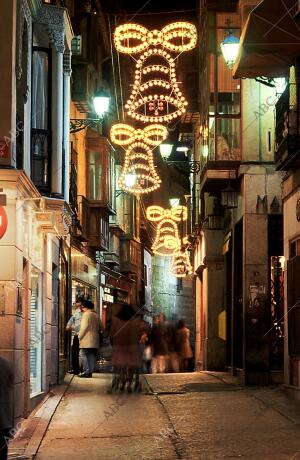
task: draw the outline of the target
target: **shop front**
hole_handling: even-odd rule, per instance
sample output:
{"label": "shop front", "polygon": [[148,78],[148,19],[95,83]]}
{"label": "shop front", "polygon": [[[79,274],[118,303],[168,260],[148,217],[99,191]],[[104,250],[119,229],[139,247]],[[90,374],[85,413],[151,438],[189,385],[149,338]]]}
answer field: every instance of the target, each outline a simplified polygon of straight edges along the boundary
{"label": "shop front", "polygon": [[107,267],[101,267],[101,292],[102,314],[101,313],[102,326],[104,330],[109,328],[112,317],[115,313],[114,306],[121,303],[130,303],[133,282],[128,278],[121,274],[112,270]]}
{"label": "shop front", "polygon": [[76,298],[82,297],[86,300],[90,300],[94,303],[96,311],[99,311],[99,307],[97,304],[97,297],[98,277],[97,272],[96,261],[86,254],[82,253],[77,248],[72,247],[71,252],[72,283],[71,287],[72,297],[72,306],[76,305],[75,304]]}

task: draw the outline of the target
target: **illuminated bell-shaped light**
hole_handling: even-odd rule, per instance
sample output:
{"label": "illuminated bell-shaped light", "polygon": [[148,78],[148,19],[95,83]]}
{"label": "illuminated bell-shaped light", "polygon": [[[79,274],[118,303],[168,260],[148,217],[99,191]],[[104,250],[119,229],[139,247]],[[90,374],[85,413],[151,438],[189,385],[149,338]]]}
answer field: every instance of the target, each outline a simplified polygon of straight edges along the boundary
{"label": "illuminated bell-shaped light", "polygon": [[173,146],[173,144],[167,143],[161,143],[159,147],[160,151],[160,153],[163,159],[166,160],[168,159],[172,152]]}
{"label": "illuminated bell-shaped light", "polygon": [[102,89],[97,91],[93,99],[93,103],[95,112],[98,116],[99,118],[104,116],[107,112],[109,108],[110,98],[108,94]]}
{"label": "illuminated bell-shaped light", "polygon": [[223,42],[220,45],[223,56],[226,63],[230,69],[233,65],[237,57],[239,49],[239,45],[240,41],[231,31],[229,31]]}
{"label": "illuminated bell-shaped light", "polygon": [[135,173],[129,173],[127,174],[126,174],[124,179],[126,187],[133,187],[135,185],[137,177]]}

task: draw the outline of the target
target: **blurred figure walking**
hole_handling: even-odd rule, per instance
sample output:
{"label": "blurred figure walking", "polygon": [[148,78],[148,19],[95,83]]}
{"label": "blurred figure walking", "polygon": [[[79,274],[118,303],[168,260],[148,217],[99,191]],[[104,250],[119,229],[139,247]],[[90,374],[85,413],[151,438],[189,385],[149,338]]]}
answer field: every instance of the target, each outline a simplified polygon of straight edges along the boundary
{"label": "blurred figure walking", "polygon": [[190,343],[190,330],[186,327],[184,321],[179,319],[177,331],[178,343],[179,366],[181,372],[187,372],[189,360],[193,357],[193,354]]}
{"label": "blurred figure walking", "polygon": [[164,373],[166,369],[166,359],[168,352],[166,332],[165,323],[165,318],[163,314],[155,316],[150,338],[152,346],[152,361],[151,365],[152,369],[152,373]]}
{"label": "blurred figure walking", "polygon": [[130,394],[132,390],[131,386],[134,378],[134,385],[133,390],[141,391],[141,384],[139,378],[139,374],[142,364],[142,358],[139,340],[141,335],[142,325],[141,319],[137,316],[135,311],[131,305],[127,304],[120,304],[118,313],[114,317],[113,315],[110,335],[112,347],[112,361],[114,372],[112,383],[112,390],[117,390],[124,391],[125,387]]}
{"label": "blurred figure walking", "polygon": [[176,373],[179,372],[179,368],[178,345],[178,341],[177,330],[175,326],[171,321],[167,325],[166,329],[167,345],[168,349],[167,370],[168,372],[172,372]]}

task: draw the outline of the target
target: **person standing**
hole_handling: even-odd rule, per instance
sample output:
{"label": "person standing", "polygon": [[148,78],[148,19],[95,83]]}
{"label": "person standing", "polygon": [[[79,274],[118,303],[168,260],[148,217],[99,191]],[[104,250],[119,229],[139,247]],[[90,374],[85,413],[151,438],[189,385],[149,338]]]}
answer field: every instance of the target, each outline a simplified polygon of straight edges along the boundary
{"label": "person standing", "polygon": [[193,357],[193,354],[190,343],[190,330],[186,327],[184,321],[179,319],[177,332],[178,340],[178,350],[180,366],[180,371],[185,373],[188,369],[188,364],[189,360]]}
{"label": "person standing", "polygon": [[83,370],[79,375],[79,377],[86,378],[92,377],[95,366],[97,354],[97,350],[99,347],[99,338],[101,330],[100,323],[100,318],[98,314],[94,311],[94,303],[87,300],[82,300],[82,309],[83,313],[79,332],[78,336],[79,340],[79,349],[80,347],[79,355],[81,363]]}
{"label": "person standing", "polygon": [[75,302],[75,309],[74,313],[69,320],[65,329],[72,332],[72,341],[71,356],[72,370],[69,372],[76,375],[80,373],[79,354],[79,340],[78,336],[80,329],[81,322],[82,316],[82,307],[83,297],[78,297]]}
{"label": "person standing", "polygon": [[4,358],[0,356],[0,460],[7,460],[8,452],[8,440],[11,436],[12,429],[13,425],[13,408],[12,404],[13,382],[13,372],[11,367],[8,361]]}

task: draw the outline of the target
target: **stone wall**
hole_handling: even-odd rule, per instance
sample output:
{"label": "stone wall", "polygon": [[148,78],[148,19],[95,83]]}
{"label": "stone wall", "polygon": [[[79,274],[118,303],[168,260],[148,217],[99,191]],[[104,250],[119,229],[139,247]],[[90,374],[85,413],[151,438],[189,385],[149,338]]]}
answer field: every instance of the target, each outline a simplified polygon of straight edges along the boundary
{"label": "stone wall", "polygon": [[160,313],[164,313],[168,321],[176,321],[176,324],[179,319],[183,319],[191,332],[191,343],[194,348],[195,336],[195,308],[193,288],[193,280],[189,278],[177,278],[171,275],[169,271],[171,261],[171,257],[164,257],[154,256],[152,260],[152,289],[153,315]]}

